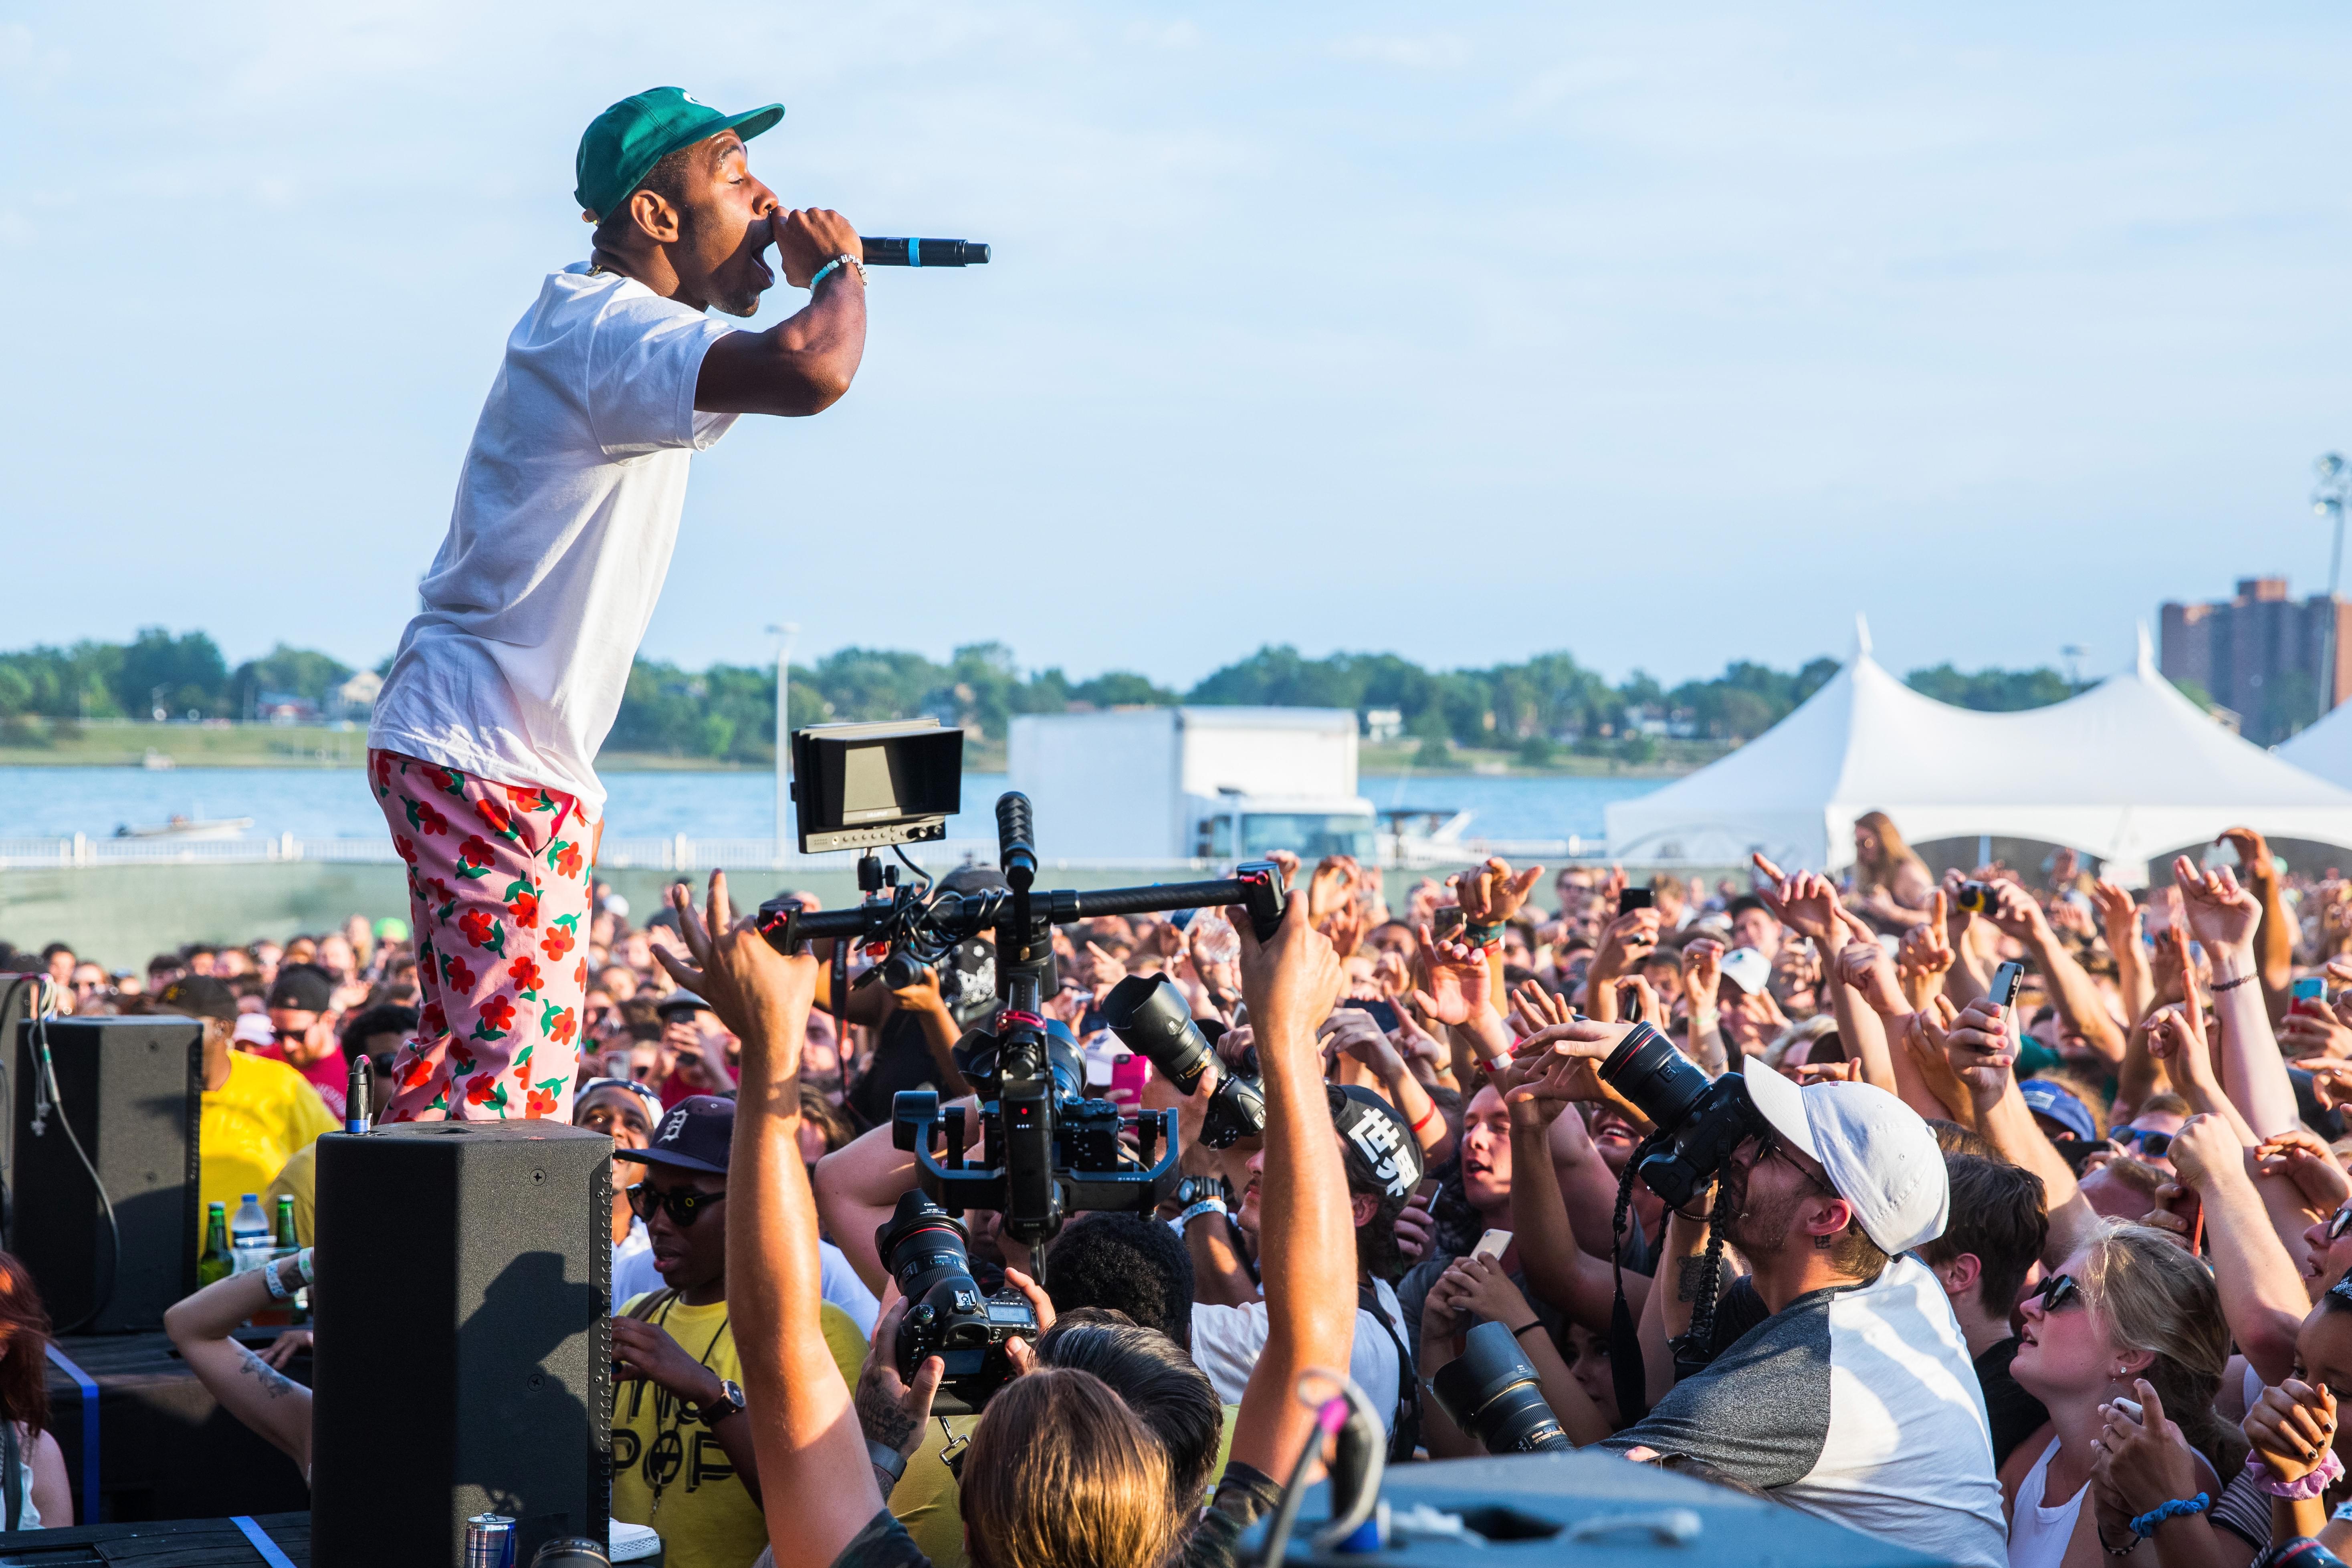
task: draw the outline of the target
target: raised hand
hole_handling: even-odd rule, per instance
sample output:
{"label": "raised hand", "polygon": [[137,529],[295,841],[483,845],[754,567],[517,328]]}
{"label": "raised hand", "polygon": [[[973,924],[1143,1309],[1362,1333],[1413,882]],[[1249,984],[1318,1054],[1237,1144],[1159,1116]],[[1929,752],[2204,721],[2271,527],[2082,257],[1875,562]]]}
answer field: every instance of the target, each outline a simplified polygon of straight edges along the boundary
{"label": "raised hand", "polygon": [[1618,916],[1610,921],[1588,973],[1593,980],[1609,980],[1624,973],[1656,946],[1663,919],[1655,909],[1647,907]]}
{"label": "raised hand", "polygon": [[1811,872],[1800,872],[1771,887],[1759,887],[1757,895],[1781,923],[1800,933],[1825,944],[1843,937],[1844,928],[1841,918],[1842,907],[1834,887],[1825,879]]}
{"label": "raised hand", "polygon": [[2318,1468],[2332,1447],[2337,1422],[2336,1401],[2326,1384],[2316,1386],[2294,1377],[2265,1390],[2242,1422],[2242,1429],[2261,1462],[2279,1482],[2295,1482]]}
{"label": "raised hand", "polygon": [[1129,973],[1128,966],[1122,958],[1103,949],[1092,941],[1086,942],[1086,950],[1090,961],[1090,988],[1097,1006]]}
{"label": "raised hand", "polygon": [[1435,1223],[1430,1211],[1432,1195],[1416,1192],[1397,1216],[1394,1231],[1399,1251],[1411,1263],[1416,1263],[1433,1254],[1435,1237]]}
{"label": "raised hand", "polygon": [[2249,950],[2262,917],[2262,903],[2252,890],[2242,886],[2230,868],[2202,873],[2185,856],[2175,858],[2174,875],[2181,895],[2184,920],[2190,933],[2209,949]]}
{"label": "raised hand", "polygon": [[2219,835],[2215,843],[2227,843],[2238,856],[2242,881],[2248,884],[2259,883],[2273,875],[2273,863],[2264,837],[2259,831],[2248,826],[2234,826]]}
{"label": "raised hand", "polygon": [[2200,1190],[2219,1173],[2243,1172],[2245,1151],[2233,1128],[2224,1118],[2208,1112],[2189,1117],[2174,1135],[2168,1155],[2181,1184],[2193,1190]]}
{"label": "raised hand", "polygon": [[1307,896],[1310,919],[1318,923],[1339,907],[1351,900],[1356,888],[1358,868],[1351,857],[1327,856],[1319,862],[1309,881]]}
{"label": "raised hand", "polygon": [[1459,878],[1455,885],[1458,901],[1469,923],[1497,926],[1517,914],[1545,869],[1538,864],[1515,875],[1506,860],[1492,857]]}
{"label": "raised hand", "polygon": [[2195,1456],[2178,1425],[2168,1417],[2157,1390],[2144,1378],[2135,1383],[2142,1415],[2137,1420],[2112,1403],[2100,1405],[2101,1434],[2095,1444],[2095,1479],[2112,1490],[2124,1520],[2148,1512],[2173,1498],[2190,1498],[2205,1489],[2199,1484]]}
{"label": "raised hand", "polygon": [[2336,1158],[2333,1150],[2309,1129],[2299,1125],[2267,1137],[2255,1150],[2257,1170],[2260,1174],[2283,1176],[2291,1181],[2313,1211],[2328,1215],[2352,1198],[2352,1182]]}
{"label": "raised hand", "polygon": [[1914,1012],[1914,1006],[1898,982],[1896,969],[1885,958],[1882,946],[1874,939],[1868,942],[1852,941],[1838,951],[1834,961],[1837,981],[1855,990],[1874,1011],[1886,1017],[1899,1017]]}
{"label": "raised hand", "polygon": [[1490,1007],[1493,984],[1492,972],[1482,951],[1459,942],[1436,939],[1426,923],[1418,928],[1423,984],[1412,991],[1412,1002],[1426,1016],[1448,1026],[1464,1025]]}
{"label": "raised hand", "polygon": [[2282,1053],[2299,1058],[2352,1058],[2352,1027],[2347,1027],[2334,1012],[2315,1013],[2301,1011],[2299,1005],[2284,1015],[2277,1032]]}
{"label": "raised hand", "polygon": [[1696,1011],[1702,998],[1706,1007],[1714,1007],[1721,979],[1721,962],[1726,951],[1725,945],[1714,938],[1696,938],[1685,943],[1681,952],[1685,994],[1691,999]]}
{"label": "raised hand", "polygon": [[1324,1042],[1327,1058],[1335,1054],[1343,1054],[1361,1063],[1384,1082],[1403,1075],[1408,1068],[1401,1052],[1369,1014],[1356,1008],[1343,1007],[1334,1010],[1318,1029],[1318,1037]]}
{"label": "raised hand", "polygon": [[1455,1259],[1431,1289],[1433,1299],[1442,1292],[1449,1307],[1456,1313],[1467,1312],[1515,1329],[1537,1316],[1524,1295],[1495,1260],[1473,1254]]}
{"label": "raised hand", "polygon": [[2294,1064],[2311,1073],[2313,1092],[2323,1109],[2331,1110],[2352,1101],[2352,1061],[2335,1058],[2306,1058]]}
{"label": "raised hand", "polygon": [[705,912],[698,912],[684,887],[674,888],[672,897],[687,956],[683,960],[661,945],[655,948],[656,959],[677,984],[702,996],[723,1025],[742,1041],[741,1088],[747,1098],[762,1086],[772,1089],[797,1078],[806,1018],[814,995],[818,963],[805,952],[787,956],[775,951],[750,919],[734,918],[723,870],[710,873]]}
{"label": "raised hand", "polygon": [[1924,1079],[1930,1092],[1952,1113],[1954,1119],[1967,1122],[1974,1121],[1975,1098],[1972,1089],[1953,1069],[1947,1052],[1948,1032],[1958,1017],[1958,1010],[1948,997],[1939,993],[1929,996],[1920,1009],[1900,1022],[1899,1027],[1890,1019],[1888,1033],[1896,1039]]}
{"label": "raised hand", "polygon": [[2003,1097],[2011,1081],[2017,1054],[2010,1032],[2009,1011],[1988,996],[1976,998],[1958,1013],[1945,1033],[1946,1058],[1951,1072],[1968,1090],[1979,1114],[1988,1110]]}
{"label": "raised hand", "polygon": [[2109,952],[2116,954],[2137,946],[2140,939],[2142,922],[2141,911],[2131,892],[2115,882],[2101,879],[2094,883],[2090,897],[2101,921],[2102,931]]}

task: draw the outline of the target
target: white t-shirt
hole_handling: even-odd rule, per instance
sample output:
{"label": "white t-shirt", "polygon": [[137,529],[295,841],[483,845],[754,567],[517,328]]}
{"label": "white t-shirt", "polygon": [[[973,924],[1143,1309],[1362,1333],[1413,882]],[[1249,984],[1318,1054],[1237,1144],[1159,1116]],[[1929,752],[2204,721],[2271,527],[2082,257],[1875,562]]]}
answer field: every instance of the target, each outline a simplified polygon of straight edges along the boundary
{"label": "white t-shirt", "polygon": [[[1269,1333],[1267,1309],[1260,1300],[1238,1307],[1195,1303],[1192,1321],[1192,1358],[1215,1386],[1221,1405],[1238,1405],[1252,1370],[1263,1353]],[[1392,1432],[1400,1389],[1400,1366],[1397,1346],[1387,1329],[1367,1310],[1359,1308],[1349,1374],[1382,1415],[1384,1426]],[[1403,1315],[1396,1295],[1385,1279],[1373,1281],[1380,1310],[1402,1338]]]}
{"label": "white t-shirt", "polygon": [[694,392],[709,346],[735,329],[615,274],[589,275],[584,262],[548,277],[538,300],[512,331],[462,468],[448,531],[419,589],[423,607],[407,626],[374,709],[368,742],[506,784],[536,784],[577,796],[589,815],[600,815],[604,794],[592,764],[617,713],[634,658],[660,594],[676,540],[691,454],[714,445],[737,416],[695,411]]}

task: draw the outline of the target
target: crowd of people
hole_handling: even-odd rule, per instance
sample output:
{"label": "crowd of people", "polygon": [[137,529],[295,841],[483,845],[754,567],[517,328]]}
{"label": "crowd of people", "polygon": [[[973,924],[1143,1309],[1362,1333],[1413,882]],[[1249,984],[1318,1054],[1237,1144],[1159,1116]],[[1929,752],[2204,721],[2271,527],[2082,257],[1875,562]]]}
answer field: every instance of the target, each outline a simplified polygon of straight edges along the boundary
{"label": "crowd of people", "polygon": [[[674,1564],[1136,1564],[1227,1563],[1323,1429],[1295,1391],[1308,1368],[1343,1370],[1380,1414],[1392,1463],[1483,1453],[1428,1391],[1480,1323],[1508,1327],[1569,1440],[1768,1498],[1958,1564],[2084,1568],[2107,1556],[2199,1568],[2352,1542],[2335,1404],[2352,1378],[2352,1184],[2338,1105],[2352,1098],[2352,883],[2289,875],[2253,832],[2224,835],[2235,868],[2179,861],[2144,892],[2097,879],[2063,850],[2040,868],[1933,875],[1874,813],[1842,883],[1758,859],[1744,882],[1481,865],[1387,902],[1381,875],[1339,858],[1294,868],[1290,916],[1262,943],[1236,911],[1091,920],[1057,929],[1050,1021],[1082,1055],[1092,1093],[1173,1115],[1183,1186],[1157,1214],[1082,1213],[1033,1248],[984,1212],[966,1215],[975,1277],[1028,1299],[1039,1330],[980,1415],[932,1415],[940,1363],[901,1378],[896,1342],[907,1310],[875,1239],[918,1174],[887,1122],[899,1090],[971,1094],[951,1047],[993,1005],[994,949],[984,932],[907,985],[859,984],[835,1002],[820,957],[780,954],[731,910],[721,878],[632,925],[626,902],[594,887],[572,1120],[615,1141],[614,1515],[659,1530]],[[310,1143],[340,1120],[352,1060],[387,1071],[420,1021],[415,953],[403,921],[353,920],[339,931],[238,948],[195,946],[125,974],[58,945],[0,966],[41,969],[62,1011],[176,1011],[205,1020],[204,1196],[288,1192],[310,1243]],[[279,1371],[302,1331],[257,1349],[232,1331],[308,1276],[299,1258],[210,1286],[173,1310],[170,1330],[219,1398],[308,1469],[309,1394]],[[1728,1155],[1674,1206],[1631,1171],[1660,1130],[1601,1064],[1628,1043],[1659,1038],[1710,1079],[1740,1073],[1748,1117]],[[70,1516],[53,1443],[21,1384],[43,1331],[21,1273],[0,1267],[0,1394],[33,1517]],[[1216,1062],[1187,1095],[1115,1042],[1103,1007],[1127,976],[1166,976],[1214,1041]],[[1202,1123],[1223,1075],[1259,1081],[1265,1131],[1213,1148]],[[942,879],[959,892],[1003,885],[975,866]]]}

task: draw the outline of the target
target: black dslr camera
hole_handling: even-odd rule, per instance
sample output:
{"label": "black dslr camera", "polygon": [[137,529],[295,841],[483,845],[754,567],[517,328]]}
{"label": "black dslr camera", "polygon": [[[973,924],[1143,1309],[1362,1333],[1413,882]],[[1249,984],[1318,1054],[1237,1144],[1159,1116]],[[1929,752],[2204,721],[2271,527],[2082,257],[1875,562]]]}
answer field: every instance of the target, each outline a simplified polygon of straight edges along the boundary
{"label": "black dslr camera", "polygon": [[[1178,1152],[1170,1112],[1152,1110],[1125,1118],[1113,1102],[1086,1097],[1083,1066],[1067,1028],[1043,1016],[1043,999],[1056,992],[1052,928],[1097,915],[1152,913],[1213,906],[1244,906],[1258,939],[1268,940],[1281,921],[1287,899],[1280,868],[1271,861],[1243,862],[1229,879],[1079,892],[1033,889],[1038,866],[1029,799],[1011,791],[997,800],[1001,869],[1008,887],[961,893],[901,882],[873,851],[879,847],[939,839],[960,804],[961,733],[931,724],[820,726],[793,732],[794,797],[802,850],[857,847],[864,900],[856,909],[804,913],[796,901],[772,900],[761,907],[756,923],[770,943],[788,953],[811,938],[835,938],[835,998],[845,996],[847,947],[887,948],[884,965],[934,965],[983,931],[993,933],[995,998],[992,1007],[966,994],[975,1017],[953,1054],[982,1103],[982,1143],[977,1161],[967,1158],[963,1107],[941,1107],[936,1091],[901,1091],[893,1102],[893,1142],[916,1155],[921,1189],[950,1218],[974,1207],[1001,1211],[1005,1234],[1032,1246],[1050,1238],[1076,1209],[1151,1213],[1176,1183]],[[1136,1142],[1130,1155],[1121,1135],[1131,1127]]]}
{"label": "black dslr camera", "polygon": [[[1104,1022],[1129,1049],[1150,1059],[1179,1093],[1190,1097],[1215,1056],[1213,1047],[1178,988],[1163,975],[1128,975],[1113,988],[1101,1005]],[[1223,1068],[1207,1107],[1197,1140],[1207,1149],[1225,1149],[1243,1138],[1262,1135],[1266,1125],[1262,1079],[1256,1071],[1254,1046],[1240,1070]]]}
{"label": "black dslr camera", "polygon": [[976,1411],[1013,1373],[1004,1342],[1017,1334],[1034,1344],[1040,1331],[1030,1300],[1015,1289],[984,1295],[971,1274],[966,1226],[916,1190],[901,1194],[891,1221],[877,1230],[877,1251],[909,1305],[897,1335],[897,1370],[908,1384],[926,1359],[936,1353],[946,1364],[935,1410],[947,1415]]}
{"label": "black dslr camera", "polygon": [[1750,1136],[1770,1132],[1769,1125],[1754,1107],[1743,1079],[1734,1073],[1711,1080],[1650,1025],[1638,1022],[1598,1068],[1600,1077],[1649,1117],[1656,1131],[1643,1145],[1634,1166],[1644,1184],[1671,1207],[1681,1209],[1711,1183],[1738,1145]]}

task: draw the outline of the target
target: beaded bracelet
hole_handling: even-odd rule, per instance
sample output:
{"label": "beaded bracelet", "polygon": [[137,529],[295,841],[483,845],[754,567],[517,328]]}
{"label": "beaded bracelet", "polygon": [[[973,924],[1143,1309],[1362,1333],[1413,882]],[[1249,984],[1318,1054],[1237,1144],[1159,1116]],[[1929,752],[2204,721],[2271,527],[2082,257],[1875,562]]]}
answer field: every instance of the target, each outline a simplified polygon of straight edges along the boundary
{"label": "beaded bracelet", "polygon": [[2170,1500],[2131,1520],[2130,1526],[2136,1535],[2142,1538],[2152,1536],[2158,1526],[2167,1520],[2205,1512],[2210,1506],[2210,1499],[2207,1493],[2200,1491],[2192,1498]]}
{"label": "beaded bracelet", "polygon": [[2246,974],[2225,981],[2212,982],[2208,988],[2215,994],[2239,987],[2250,983],[2258,977],[2257,972],[2251,972]]}

